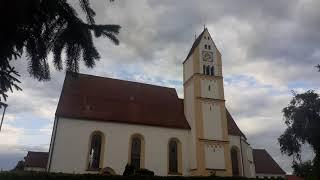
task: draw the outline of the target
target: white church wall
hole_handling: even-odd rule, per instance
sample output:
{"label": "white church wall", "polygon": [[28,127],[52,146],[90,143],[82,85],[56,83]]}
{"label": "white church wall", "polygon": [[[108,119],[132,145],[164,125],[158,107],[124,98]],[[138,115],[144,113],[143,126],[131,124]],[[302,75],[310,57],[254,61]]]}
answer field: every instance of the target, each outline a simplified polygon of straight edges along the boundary
{"label": "white church wall", "polygon": [[246,141],[246,140],[242,138],[241,142],[242,148],[242,153],[244,169],[244,175],[247,177],[255,177],[255,173],[252,166],[254,166],[253,163],[252,150],[250,146]]}
{"label": "white church wall", "polygon": [[270,174],[262,173],[258,173],[257,172],[256,177],[263,179],[261,178],[279,178],[279,177],[283,178],[286,176],[282,174]]}
{"label": "white church wall", "polygon": [[[209,62],[201,61],[200,63],[200,72],[204,71],[203,70],[203,65],[213,65],[214,67],[214,75],[217,76],[222,76],[222,65],[218,63],[218,51],[212,38],[209,33],[206,32],[205,34],[206,38],[201,41],[200,46],[201,47],[200,50],[203,51],[203,50],[207,51],[211,51],[213,54],[213,62]],[[206,45],[210,45],[211,49],[209,50],[204,47]],[[201,60],[202,60],[202,54],[200,53]],[[208,38],[209,36],[209,40]]]}
{"label": "white church wall", "polygon": [[[217,68],[216,66],[217,62],[217,58],[216,49],[215,45],[209,34],[210,33],[205,32],[205,33],[202,40],[201,40],[199,44],[200,54],[200,63],[199,72],[203,73],[203,65],[209,66],[207,65],[214,66],[215,70],[215,74],[216,76],[218,71],[216,70]],[[209,51],[213,53],[213,61],[211,62],[203,61],[202,52],[205,51]],[[205,45],[210,46],[210,49],[205,49]],[[207,37],[210,37],[210,39],[207,38]],[[204,37],[206,37],[206,38],[205,40]]]}
{"label": "white church wall", "polygon": [[206,139],[223,140],[222,134],[221,113],[221,105],[217,103],[202,101],[203,121],[204,134],[204,138]]}
{"label": "white church wall", "polygon": [[222,97],[220,92],[219,91],[219,86],[218,81],[220,80],[214,80],[202,79],[200,80],[201,88],[201,97],[209,98],[220,99]]}
{"label": "white church wall", "polygon": [[194,73],[194,69],[193,54],[185,61],[185,63],[183,65],[184,72],[183,76],[184,74],[184,82],[186,82]]}
{"label": "white church wall", "polygon": [[212,145],[206,144],[205,147],[205,154],[206,160],[205,158],[206,168],[213,169],[225,169],[225,161],[224,150],[223,146],[219,145]]}
{"label": "white church wall", "polygon": [[24,167],[24,171],[31,171],[38,172],[42,172],[46,171],[46,168],[34,167]]}
{"label": "white church wall", "polygon": [[250,173],[249,174],[248,176],[250,177],[254,177],[256,176],[255,173],[255,167],[253,157],[253,151],[251,146],[248,146],[247,153],[249,155],[247,155],[249,163],[249,169],[248,169]]}
{"label": "white church wall", "polygon": [[240,153],[239,152],[240,157],[238,157],[239,159],[238,158],[240,169],[240,174],[243,175],[244,171],[243,173],[243,168],[242,168],[243,166],[241,150],[240,137],[240,136],[229,135],[229,142],[230,150],[231,152],[231,148],[236,147],[237,149]]}
{"label": "white church wall", "polygon": [[[50,162],[51,160],[52,149],[53,147],[52,145],[54,140],[57,127],[58,119],[55,117],[54,121],[52,134],[51,137],[49,151],[48,162]],[[46,169],[50,168],[49,167],[49,165],[48,167],[49,163],[47,163]]]}
{"label": "white church wall", "polygon": [[156,175],[167,175],[168,171],[168,143],[169,139],[174,137],[180,140],[182,147],[182,173],[186,176],[189,169],[188,158],[190,153],[189,151],[188,140],[190,131],[186,130],[137,125],[113,123],[108,122],[90,121],[72,119],[64,118],[60,118],[59,120],[54,148],[51,161],[51,172],[80,173],[88,173],[87,169],[89,142],[89,138],[92,132],[97,131],[103,132],[105,137],[105,151],[103,155],[103,167],[112,167],[118,174],[122,174],[129,157],[129,139],[132,134],[139,133],[144,136],[145,144],[145,168],[149,169],[155,172]]}
{"label": "white church wall", "polygon": [[196,131],[195,124],[195,109],[194,88],[194,81],[191,81],[187,84],[185,84],[185,96],[184,101],[185,111],[185,116],[188,122],[191,127],[191,137],[189,140],[189,147],[190,151],[189,160],[190,167],[191,169],[195,169],[196,167],[196,143],[194,135],[196,134],[195,129]]}
{"label": "white church wall", "polygon": [[[252,149],[245,139],[242,138],[240,141],[240,136],[229,135],[230,147],[231,149],[234,145],[240,152],[240,156],[241,155],[239,158],[241,168],[241,172],[244,176],[249,177],[255,177],[255,169],[253,161],[252,150]],[[240,143],[241,141],[241,145]]]}

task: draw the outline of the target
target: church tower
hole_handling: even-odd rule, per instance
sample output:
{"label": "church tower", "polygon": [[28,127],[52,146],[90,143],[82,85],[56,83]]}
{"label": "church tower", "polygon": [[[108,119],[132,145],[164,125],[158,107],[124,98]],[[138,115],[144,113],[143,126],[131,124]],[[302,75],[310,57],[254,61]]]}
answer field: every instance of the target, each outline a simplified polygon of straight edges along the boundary
{"label": "church tower", "polygon": [[232,172],[227,125],[226,113],[223,82],[221,55],[214,43],[206,27],[201,34],[196,39],[186,59],[183,63],[184,102],[184,110],[187,120],[191,127],[190,154],[191,154],[190,165],[190,174],[193,175],[205,175],[203,176],[214,174],[220,176],[231,176]]}

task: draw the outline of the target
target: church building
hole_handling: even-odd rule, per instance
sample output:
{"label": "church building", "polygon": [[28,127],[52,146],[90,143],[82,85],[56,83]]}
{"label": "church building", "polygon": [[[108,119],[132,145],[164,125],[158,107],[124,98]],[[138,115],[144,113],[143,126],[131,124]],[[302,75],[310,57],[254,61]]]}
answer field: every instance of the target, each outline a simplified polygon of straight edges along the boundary
{"label": "church building", "polygon": [[[75,78],[69,73],[66,75],[55,116],[47,166],[47,171],[52,172],[77,173],[98,173],[101,168],[110,167],[118,174],[122,174],[127,163],[139,168],[144,168],[154,171],[155,175],[165,176],[172,175],[195,176],[207,176],[211,175],[224,176],[235,176],[256,177],[255,162],[253,158],[253,150],[246,138],[237,125],[225,105],[221,55],[206,27],[201,34],[197,37],[183,63],[183,77],[184,99],[179,99],[175,89],[166,87],[82,74]],[[280,176],[284,175],[282,170]]]}

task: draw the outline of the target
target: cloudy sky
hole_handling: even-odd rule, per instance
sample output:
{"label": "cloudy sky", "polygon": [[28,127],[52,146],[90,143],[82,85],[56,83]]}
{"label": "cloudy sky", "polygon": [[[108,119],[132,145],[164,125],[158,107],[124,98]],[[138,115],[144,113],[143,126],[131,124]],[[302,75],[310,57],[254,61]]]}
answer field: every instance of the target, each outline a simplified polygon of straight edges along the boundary
{"label": "cloudy sky", "polygon": [[[97,23],[118,24],[122,26],[119,36],[121,44],[115,47],[108,39],[96,39],[95,43],[101,55],[101,59],[93,70],[81,66],[81,72],[96,75],[166,86],[175,88],[181,98],[183,97],[182,74],[182,64],[194,40],[195,34],[200,34],[205,24],[209,31],[222,55],[226,102],[227,107],[240,127],[247,136],[249,141],[254,148],[265,148],[286,171],[290,172],[291,158],[281,155],[277,138],[285,128],[281,111],[288,103],[292,96],[291,91],[303,92],[310,89],[318,90],[320,75],[314,67],[320,60],[320,10],[320,1],[310,0],[255,1],[251,0],[197,1],[176,1],[138,0],[134,1],[124,0],[118,0],[112,3],[104,0],[92,1],[92,5],[97,13]],[[55,111],[61,90],[65,72],[56,72],[53,67],[51,72],[52,80],[48,82],[39,82],[31,78],[27,72],[25,57],[15,63],[22,76],[22,92],[13,92],[7,101],[9,105],[2,130],[0,134],[0,169],[12,169],[17,161],[23,158],[28,150],[48,151],[49,144]],[[69,1],[79,10],[78,1]],[[309,150],[303,158],[307,159],[312,156]],[[53,60],[50,55],[49,61]]]}

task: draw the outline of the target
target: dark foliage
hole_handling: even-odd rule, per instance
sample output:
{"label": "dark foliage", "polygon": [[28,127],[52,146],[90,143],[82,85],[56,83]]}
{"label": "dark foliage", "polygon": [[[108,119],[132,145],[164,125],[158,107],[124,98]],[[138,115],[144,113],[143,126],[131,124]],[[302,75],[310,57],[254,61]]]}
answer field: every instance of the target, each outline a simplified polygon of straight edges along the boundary
{"label": "dark foliage", "polygon": [[293,170],[293,174],[298,176],[306,178],[312,175],[312,170],[313,166],[311,161],[308,161],[300,163],[294,162],[292,166]]}
{"label": "dark foliage", "polygon": [[154,172],[150,170],[142,168],[137,170],[136,169],[135,174],[137,176],[154,176]]}
{"label": "dark foliage", "polygon": [[299,94],[294,93],[294,96],[289,105],[283,109],[283,113],[287,127],[285,131],[278,139],[280,144],[281,152],[290,156],[293,156],[294,161],[293,163],[301,162],[301,148],[303,144],[309,144],[312,148],[315,154],[315,157],[312,162],[313,166],[313,174],[319,178],[320,178],[320,114],[320,98],[318,94],[310,90],[305,93]]}
{"label": "dark foliage", "polygon": [[[113,180],[251,180],[255,180],[256,178],[233,177],[220,177],[216,176],[204,177],[194,177],[172,176],[165,177],[155,176],[107,176],[109,177],[99,175],[87,174],[79,175],[81,174],[73,174],[51,173],[46,173],[26,172],[22,172],[20,173],[0,173],[0,179],[3,180],[66,180],[70,179],[75,180],[106,180],[104,179]],[[281,178],[277,178],[278,180],[283,179]]]}
{"label": "dark foliage", "polygon": [[135,167],[129,164],[126,164],[125,169],[123,173],[123,176],[131,176],[135,174]]}
{"label": "dark foliage", "polygon": [[13,171],[23,171],[25,166],[25,162],[21,160],[22,161],[18,161],[18,162],[14,169],[11,170]]}
{"label": "dark foliage", "polygon": [[[82,9],[86,15],[87,23],[81,20],[74,9],[66,0],[30,0],[26,1],[16,0],[3,0],[0,4],[0,15],[2,19],[1,23],[0,40],[0,95],[5,101],[7,97],[6,92],[13,89],[22,90],[18,85],[20,82],[18,78],[19,74],[14,68],[12,61],[19,58],[25,53],[28,60],[28,70],[31,76],[41,81],[45,81],[50,79],[50,70],[48,61],[48,54],[53,52],[53,63],[56,70],[63,70],[63,64],[65,64],[66,70],[78,73],[79,69],[79,61],[82,60],[87,67],[91,68],[95,66],[95,61],[99,60],[100,56],[93,43],[92,33],[96,37],[107,37],[117,45],[119,41],[116,36],[119,33],[120,25],[105,25],[95,24],[94,20],[95,12],[90,6],[89,0],[79,0]],[[66,56],[63,63],[62,56],[62,52],[66,52]]]}

